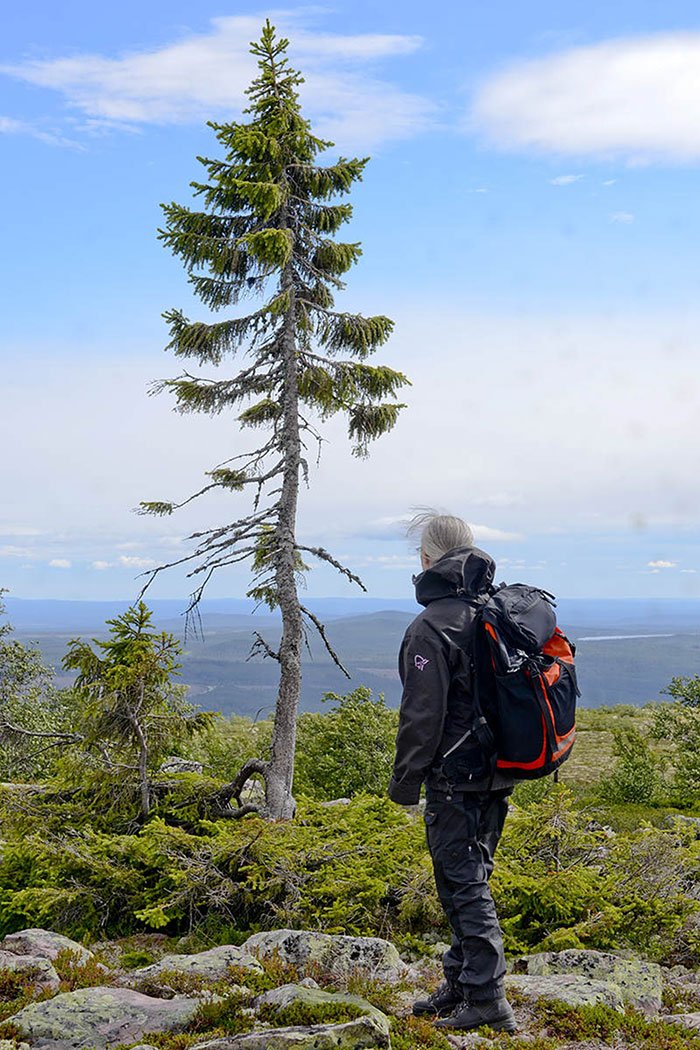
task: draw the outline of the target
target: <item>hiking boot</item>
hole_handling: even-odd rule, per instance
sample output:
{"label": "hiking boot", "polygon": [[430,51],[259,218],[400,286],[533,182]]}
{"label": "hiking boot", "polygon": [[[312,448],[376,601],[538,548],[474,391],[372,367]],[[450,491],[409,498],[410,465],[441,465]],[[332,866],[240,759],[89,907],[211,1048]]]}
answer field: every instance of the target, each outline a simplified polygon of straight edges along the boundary
{"label": "hiking boot", "polygon": [[463,991],[458,982],[446,980],[427,998],[417,1000],[413,1005],[412,1011],[414,1016],[436,1016],[441,1017],[451,1013],[463,1002]]}
{"label": "hiking boot", "polygon": [[513,1010],[506,998],[492,1000],[471,1002],[465,1000],[460,1006],[449,1015],[436,1022],[436,1027],[445,1028],[452,1028],[463,1031],[475,1029],[483,1025],[487,1025],[497,1031],[513,1032],[517,1027]]}

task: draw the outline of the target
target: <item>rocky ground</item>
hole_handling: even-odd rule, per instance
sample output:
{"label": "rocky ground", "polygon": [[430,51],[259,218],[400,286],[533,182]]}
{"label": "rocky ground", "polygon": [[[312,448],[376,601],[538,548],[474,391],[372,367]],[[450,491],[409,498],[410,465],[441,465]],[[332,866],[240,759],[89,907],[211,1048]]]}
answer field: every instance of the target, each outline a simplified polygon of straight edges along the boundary
{"label": "rocky ground", "polygon": [[[217,1050],[372,1050],[464,1050],[476,1046],[538,1050],[593,1050],[641,1046],[649,1050],[700,1050],[700,976],[683,968],[666,969],[631,956],[579,950],[541,953],[513,961],[506,985],[520,1026],[514,1038],[484,1031],[470,1034],[437,1032],[429,1021],[411,1018],[412,1000],[435,987],[441,976],[437,958],[405,962],[391,943],[377,938],[345,937],[305,931],[281,930],[256,934],[239,946],[225,945],[190,954],[162,954],[159,938],[143,939],[140,952],[114,942],[88,948],[47,930],[24,930],[0,940],[0,1050]],[[134,963],[158,955],[156,961],[134,968]]]}

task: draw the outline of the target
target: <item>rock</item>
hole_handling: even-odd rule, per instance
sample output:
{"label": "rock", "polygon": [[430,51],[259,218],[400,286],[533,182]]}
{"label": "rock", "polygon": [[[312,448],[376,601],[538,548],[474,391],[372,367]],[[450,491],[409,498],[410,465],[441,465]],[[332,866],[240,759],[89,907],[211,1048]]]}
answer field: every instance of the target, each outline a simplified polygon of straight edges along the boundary
{"label": "rock", "polygon": [[155,963],[130,972],[120,979],[120,984],[129,986],[158,977],[166,971],[170,971],[199,976],[213,981],[226,976],[229,967],[236,966],[258,973],[262,973],[262,968],[256,958],[242,948],[231,945],[224,945],[201,952],[192,954],[167,954]]}
{"label": "rock", "polygon": [[314,979],[310,977],[306,977],[299,981],[299,986],[302,987],[314,989],[318,989],[319,987],[318,983]]}
{"label": "rock", "polygon": [[60,994],[52,999],[30,1004],[12,1016],[11,1021],[18,1026],[34,1050],[104,1050],[117,1044],[137,1040],[146,1032],[163,1031],[176,1032],[182,1030],[198,1008],[198,1002],[182,998],[165,1000],[148,997],[130,989],[119,988],[93,987]]}
{"label": "rock", "polygon": [[30,1050],[29,1044],[22,1042],[17,1042],[14,1040],[0,1039],[0,1050]]}
{"label": "rock", "polygon": [[257,997],[253,1002],[256,1009],[266,1006],[278,1011],[282,1010],[295,1003],[300,1003],[308,1007],[321,1006],[332,1004],[341,1004],[355,1007],[365,1015],[375,1019],[379,1030],[383,1031],[388,1040],[389,1034],[389,1022],[385,1015],[377,1008],[361,997],[346,993],[327,992],[318,988],[311,988],[297,984],[288,984],[271,990]]}
{"label": "rock", "polygon": [[160,772],[165,774],[182,773],[193,773],[202,774],[203,770],[203,764],[193,760],[189,760],[176,756],[170,756],[164,760],[160,767]]}
{"label": "rock", "polygon": [[663,827],[685,826],[695,831],[696,837],[700,837],[700,817],[694,817],[681,814],[668,814],[661,823]]}
{"label": "rock", "polygon": [[322,802],[321,806],[325,808],[333,807],[343,805],[349,805],[352,799],[345,797],[335,799],[331,800]]}
{"label": "rock", "polygon": [[624,1013],[624,1003],[620,989],[616,984],[588,978],[580,975],[568,974],[542,976],[526,975],[508,975],[505,979],[506,993],[511,990],[515,990],[531,1001],[541,999],[558,1000],[575,1007],[586,1005],[605,1005]]}
{"label": "rock", "polygon": [[357,971],[363,971],[378,979],[393,981],[405,973],[406,968],[394,946],[389,942],[380,938],[333,935],[310,931],[286,930],[276,930],[252,935],[242,946],[242,950],[260,958],[278,954],[279,958],[303,971],[311,965],[318,965],[325,971],[339,978]]}
{"label": "rock", "polygon": [[27,980],[38,988],[43,990],[58,991],[60,984],[60,979],[50,960],[42,956],[21,955],[5,950],[0,950],[0,969],[16,971],[34,971],[31,975],[27,974]]}
{"label": "rock", "polygon": [[94,958],[93,953],[77,942],[65,936],[47,930],[31,928],[20,931],[7,935],[0,943],[0,950],[12,952],[18,955],[28,955],[41,957],[54,961],[61,951],[69,950],[78,957],[78,962],[83,964]]}
{"label": "rock", "polygon": [[672,1023],[681,1025],[692,1030],[700,1031],[700,1012],[676,1014],[665,1015],[660,1019],[667,1023]]}
{"label": "rock", "polygon": [[657,964],[607,953],[575,949],[567,949],[560,952],[545,952],[529,956],[526,961],[528,974],[535,976],[572,974],[616,985],[620,990],[624,1003],[648,1014],[658,1013],[662,1005],[663,984],[661,967]]}
{"label": "rock", "polygon": [[376,1020],[369,1016],[365,1016],[342,1024],[279,1028],[197,1043],[190,1050],[377,1050],[390,1047],[388,1036],[378,1029]]}

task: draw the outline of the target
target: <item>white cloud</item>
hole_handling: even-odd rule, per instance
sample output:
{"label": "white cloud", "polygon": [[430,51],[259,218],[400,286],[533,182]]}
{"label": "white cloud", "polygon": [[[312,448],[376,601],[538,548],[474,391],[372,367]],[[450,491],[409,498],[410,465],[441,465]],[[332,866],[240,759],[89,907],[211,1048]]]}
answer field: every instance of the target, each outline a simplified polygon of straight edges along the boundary
{"label": "white cloud", "polygon": [[617,183],[618,179],[607,179],[609,180],[604,180],[602,183],[603,186],[611,186]]}
{"label": "white cloud", "polygon": [[35,537],[44,535],[43,531],[32,526],[12,524],[0,525],[0,536],[11,537]]}
{"label": "white cloud", "polygon": [[64,569],[70,569],[72,564],[70,560],[65,558],[55,558],[49,561],[49,566],[53,568]]}
{"label": "white cloud", "polygon": [[567,49],[539,59],[515,62],[486,79],[475,96],[469,125],[481,131],[496,145],[574,156],[619,157],[632,163],[693,161],[700,158],[700,32],[682,31],[608,40],[588,46]]}
{"label": "white cloud", "polygon": [[31,557],[32,551],[26,547],[4,544],[6,545],[0,545],[0,557],[22,558],[27,557]]}
{"label": "white cloud", "polygon": [[112,567],[112,564],[110,562],[102,560],[97,560],[92,562],[92,568],[99,571],[103,571],[108,569]]}
{"label": "white cloud", "polygon": [[[345,423],[339,417],[321,425],[326,440],[319,470],[312,464],[310,488],[300,498],[300,534],[333,552],[344,550],[354,559],[366,554],[407,554],[399,521],[417,505],[436,506],[505,535],[527,535],[529,565],[536,537],[554,526],[565,527],[574,548],[576,535],[618,531],[640,545],[655,529],[698,528],[697,430],[700,402],[697,374],[700,315],[666,313],[536,316],[483,315],[436,302],[392,308],[398,330],[377,361],[407,372],[414,384],[404,395],[408,405],[394,431],[373,445],[368,461],[350,457]],[[0,485],[6,522],[33,523],[51,520],[52,536],[5,549],[5,581],[22,594],[10,571],[24,560],[40,560],[34,594],[43,597],[59,589],[46,562],[61,557],[80,567],[98,561],[114,562],[120,597],[133,597],[132,579],[138,572],[191,551],[189,541],[170,547],[189,533],[233,520],[248,509],[246,494],[212,494],[167,519],[141,517],[130,512],[143,499],[182,499],[201,486],[204,471],[256,441],[258,434],[237,432],[229,417],[177,416],[167,396],[148,397],[148,380],[173,373],[154,349],[129,357],[106,342],[90,345],[90,354],[59,344],[39,353],[15,353],[6,365],[2,423],[9,433],[23,432],[23,455],[0,461]],[[216,582],[220,594],[243,593],[250,581],[230,570]],[[174,571],[159,578],[159,593],[186,594],[189,585]],[[676,549],[653,541],[635,560],[641,570],[664,549]],[[445,375],[462,400],[460,411],[445,411]],[[565,376],[570,397],[551,398],[551,376]],[[90,568],[94,597],[111,574]],[[505,553],[519,553],[517,540],[494,540]],[[33,478],[52,477],[52,501]],[[334,575],[317,593],[338,594]],[[138,551],[118,550],[119,543],[142,543]],[[22,428],[30,404],[36,426]],[[680,581],[679,569],[666,569],[661,576]],[[146,565],[119,562],[119,556],[144,559]],[[425,347],[439,347],[440,368]],[[472,383],[475,355],[479,364],[479,385]],[[129,425],[126,429],[120,405],[129,404]],[[556,478],[556,512],[552,508],[552,478]],[[692,567],[698,560],[688,552],[682,563]],[[482,394],[493,390],[499,410]],[[308,586],[318,587],[315,569]]]}
{"label": "white cloud", "polygon": [[155,567],[157,563],[156,561],[150,558],[143,558],[135,556],[127,556],[123,555],[119,557],[119,563],[122,567],[141,569],[147,569]]}
{"label": "white cloud", "polygon": [[621,211],[610,214],[610,222],[616,224],[632,224],[636,218],[633,213]]}
{"label": "white cloud", "polygon": [[67,148],[82,149],[79,143],[60,134],[48,131],[28,122],[0,115],[0,135],[22,135],[34,138],[47,144]]}
{"label": "white cloud", "polygon": [[651,561],[647,563],[648,567],[658,570],[668,568],[674,568],[677,564],[676,562],[664,560],[657,560],[655,561]]}
{"label": "white cloud", "polygon": [[555,186],[564,186],[572,184],[582,180],[584,176],[580,174],[576,175],[571,174],[565,175],[558,176],[550,180],[550,183]]}
{"label": "white cloud", "polygon": [[523,539],[521,534],[483,525],[472,524],[472,529],[475,539],[480,542],[499,541],[513,541]]}
{"label": "white cloud", "polygon": [[680,572],[684,574],[696,574],[698,570],[690,568],[692,569],[681,569]]}
{"label": "white cloud", "polygon": [[[167,124],[238,116],[246,102],[244,91],[257,71],[255,59],[249,53],[249,41],[259,38],[262,16],[240,16],[213,18],[210,31],[147,51],[134,52],[114,58],[90,53],[48,60],[29,59],[0,67],[0,72],[62,94],[70,106],[86,116],[88,130],[152,123]],[[285,13],[271,16],[291,39],[289,54],[291,65],[304,71],[305,83],[300,87],[301,97],[319,135],[337,140],[339,144],[370,146],[379,142],[413,136],[427,126],[435,107],[423,98],[404,91],[372,73],[378,60],[411,54],[422,45],[418,36],[371,34],[341,35],[316,32],[303,26],[300,14]]]}

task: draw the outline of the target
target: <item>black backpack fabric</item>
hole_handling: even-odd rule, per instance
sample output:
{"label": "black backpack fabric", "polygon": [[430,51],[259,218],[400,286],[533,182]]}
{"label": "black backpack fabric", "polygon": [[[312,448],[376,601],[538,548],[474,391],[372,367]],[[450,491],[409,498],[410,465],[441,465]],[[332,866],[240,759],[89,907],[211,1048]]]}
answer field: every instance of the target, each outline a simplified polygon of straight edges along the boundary
{"label": "black backpack fabric", "polygon": [[552,773],[570,756],[576,734],[576,703],[579,693],[574,663],[575,647],[557,627],[553,596],[538,588],[522,584],[502,585],[477,609],[475,624],[473,671],[478,706],[493,736],[492,768],[516,779],[536,779]]}

